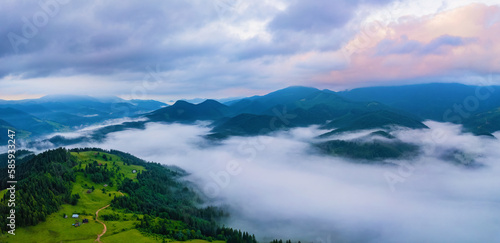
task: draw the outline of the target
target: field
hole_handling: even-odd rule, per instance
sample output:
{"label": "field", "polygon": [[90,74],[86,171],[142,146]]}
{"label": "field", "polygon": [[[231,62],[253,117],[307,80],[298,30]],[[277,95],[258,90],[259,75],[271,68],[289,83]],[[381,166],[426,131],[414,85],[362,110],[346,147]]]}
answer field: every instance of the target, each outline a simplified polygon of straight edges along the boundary
{"label": "field", "polygon": [[[137,172],[144,171],[144,167],[135,165],[127,165],[117,156],[103,153],[91,152],[72,153],[82,164],[74,167],[84,167],[88,164],[97,161],[101,166],[105,166],[109,169],[117,170],[119,175],[112,179],[113,185],[108,185],[95,183],[85,176],[83,172],[77,172],[76,181],[73,185],[72,194],[78,193],[81,196],[76,205],[64,204],[59,211],[50,215],[45,222],[32,226],[16,229],[16,236],[5,234],[0,236],[0,242],[44,243],[63,242],[94,242],[99,234],[103,233],[104,226],[95,220],[95,214],[97,210],[110,204],[114,197],[124,196],[117,188],[118,181],[124,178],[136,180]],[[120,242],[162,242],[162,239],[155,239],[155,236],[146,236],[137,230],[134,225],[138,222],[138,218],[143,216],[119,211],[109,207],[99,212],[99,219],[107,225],[107,231],[101,238],[101,242],[105,243]],[[119,219],[110,221],[103,220],[103,215],[113,215]],[[203,243],[208,241],[197,240],[193,240],[192,243]],[[72,225],[78,221],[82,226],[76,227]],[[72,218],[72,214],[78,214],[79,218]],[[87,219],[89,223],[82,223],[83,219]],[[6,190],[2,190],[0,195],[5,194]],[[106,159],[102,158],[104,154]]]}

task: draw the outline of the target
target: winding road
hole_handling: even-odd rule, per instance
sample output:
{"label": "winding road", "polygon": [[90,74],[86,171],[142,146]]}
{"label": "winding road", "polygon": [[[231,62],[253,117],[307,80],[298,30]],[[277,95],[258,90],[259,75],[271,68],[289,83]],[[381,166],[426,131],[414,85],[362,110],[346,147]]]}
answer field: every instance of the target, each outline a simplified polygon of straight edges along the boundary
{"label": "winding road", "polygon": [[[96,221],[100,223],[104,226],[103,232],[96,237],[98,238],[94,241],[101,242],[100,240],[101,236],[102,236],[106,233],[107,229],[107,226],[103,223],[105,222],[100,221],[98,218],[98,213],[102,210],[110,206],[110,204],[109,204],[105,206],[96,211]],[[123,197],[124,195],[121,191],[118,191]]]}

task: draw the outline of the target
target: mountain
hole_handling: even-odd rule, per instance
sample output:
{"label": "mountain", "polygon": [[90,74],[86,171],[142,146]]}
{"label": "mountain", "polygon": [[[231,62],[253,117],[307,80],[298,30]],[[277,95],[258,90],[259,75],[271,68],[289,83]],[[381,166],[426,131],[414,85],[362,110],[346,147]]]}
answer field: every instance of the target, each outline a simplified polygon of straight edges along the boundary
{"label": "mountain", "polygon": [[33,136],[37,136],[59,131],[66,131],[77,128],[102,122],[106,120],[128,117],[133,117],[159,109],[166,106],[164,103],[152,100],[125,100],[118,97],[95,97],[80,95],[49,95],[38,99],[18,100],[14,101],[0,100],[0,119],[19,129],[24,130]]}
{"label": "mountain", "polygon": [[34,116],[22,111],[16,109],[10,108],[0,108],[1,119],[11,125],[19,129],[31,132],[35,135],[39,135],[59,131],[63,131],[68,128],[64,126],[55,122],[46,121]]}
{"label": "mountain", "polygon": [[238,101],[234,101],[230,106],[232,110],[241,113],[245,113],[260,114],[266,112],[273,107],[278,105],[282,105],[287,106],[291,109],[295,109],[299,104],[297,102],[308,97],[309,96],[320,91],[320,90],[313,88],[298,86],[294,86],[273,92],[263,96],[255,96],[247,98],[242,99]]}
{"label": "mountain", "polygon": [[79,136],[66,137],[63,135],[55,135],[46,139],[31,141],[27,143],[27,147],[32,148],[39,150],[49,149],[53,147],[62,147],[82,143],[102,142],[110,133],[118,132],[133,129],[145,129],[146,121],[137,121],[133,122],[124,122],[119,124],[106,126],[95,129],[82,134]]}
{"label": "mountain", "polygon": [[96,98],[88,96],[66,95],[48,95],[36,100],[29,100],[21,104],[38,104],[43,106],[52,111],[57,112],[63,112],[75,115],[81,116],[106,115],[110,103],[105,103],[101,102]]}
{"label": "mountain", "polygon": [[334,133],[366,129],[383,128],[389,128],[392,126],[397,126],[415,129],[429,128],[419,121],[410,117],[406,116],[391,111],[383,110],[379,111],[367,112],[354,110],[346,115],[334,120],[323,126],[324,129],[336,129],[331,132],[324,135],[326,135]]}
{"label": "mountain", "polygon": [[500,108],[496,108],[489,111],[476,114],[465,120],[463,124],[467,131],[469,131],[477,135],[494,136],[491,134],[500,130]]}
{"label": "mountain", "polygon": [[[362,89],[337,93],[329,90],[322,90],[306,87],[295,86],[276,91],[262,96],[255,96],[239,100],[226,105],[214,100],[206,100],[198,104],[194,104],[181,100],[170,106],[164,107],[144,115],[146,121],[130,122],[102,127],[76,137],[54,136],[41,141],[31,143],[31,146],[41,149],[48,144],[63,146],[85,142],[100,142],[110,133],[131,129],[144,129],[149,122],[185,123],[190,124],[200,121],[210,121],[211,132],[205,136],[210,139],[225,139],[231,136],[249,136],[264,135],[297,127],[315,125],[330,131],[318,137],[322,140],[328,139],[332,140],[317,144],[318,148],[327,154],[357,158],[374,158],[384,159],[405,156],[415,151],[417,147],[393,140],[392,131],[399,128],[424,129],[428,127],[421,122],[433,114],[433,109],[445,109],[438,99],[442,99],[444,104],[452,103],[472,90],[469,86],[450,84],[431,84],[421,86],[383,87]],[[490,135],[499,129],[500,111],[496,108],[471,115],[464,123],[464,127],[479,135]],[[392,140],[392,141],[378,140],[374,142],[358,141],[341,141],[330,138],[339,133],[369,129],[378,131],[370,136]],[[451,90],[457,89],[458,96],[454,95],[435,97],[449,86]],[[66,121],[70,121],[73,115],[59,111],[50,115],[65,117]],[[495,106],[495,98],[492,94],[488,106]],[[352,98],[358,95],[364,96],[358,100]],[[486,91],[490,88],[485,86],[480,92]],[[417,110],[402,110],[409,107]],[[374,101],[370,97],[380,99]],[[477,93],[477,86],[473,92]],[[92,99],[90,102],[99,102]]]}
{"label": "mountain", "polygon": [[332,156],[340,156],[355,159],[361,159],[369,163],[377,162],[377,161],[385,159],[398,159],[404,157],[411,157],[417,154],[419,147],[415,145],[398,141],[382,141],[378,140],[367,142],[335,140],[325,141],[314,145],[321,151]]}
{"label": "mountain", "polygon": [[[95,242],[165,242],[194,240],[199,243],[220,242],[239,242],[256,243],[254,235],[220,225],[220,221],[226,220],[228,213],[221,208],[214,206],[202,206],[204,202],[200,190],[183,178],[189,174],[179,168],[145,161],[130,154],[114,150],[108,151],[96,148],[67,150],[60,148],[34,155],[27,151],[19,151],[22,155],[16,168],[16,176],[15,193],[17,201],[15,219],[15,235],[8,234],[8,217],[1,217],[0,242],[32,242],[36,241],[49,242]],[[7,168],[0,169],[0,183],[2,195],[10,195],[8,180],[13,180],[8,177]],[[0,200],[0,214],[9,215],[11,208],[8,200]],[[0,154],[1,158],[7,154]]]}
{"label": "mountain", "polygon": [[[395,87],[380,87],[357,89],[338,93],[328,90],[320,90],[315,88],[296,86],[290,87],[261,96],[255,96],[231,102],[228,106],[214,100],[207,100],[198,104],[194,104],[181,100],[172,105],[156,110],[145,115],[150,120],[145,122],[109,126],[95,131],[90,135],[79,138],[66,139],[62,137],[54,137],[47,141],[60,145],[67,145],[81,141],[102,140],[108,133],[128,129],[142,129],[147,122],[166,122],[193,123],[197,121],[211,121],[212,129],[209,138],[223,139],[233,135],[240,136],[253,136],[291,128],[318,125],[331,131],[321,136],[326,137],[337,133],[368,129],[379,129],[383,132],[387,132],[397,127],[402,127],[414,129],[423,129],[427,128],[421,121],[441,115],[454,106],[455,102],[470,100],[478,94],[483,98],[493,87],[480,87],[457,84],[427,84]],[[496,111],[493,109],[480,112],[485,107],[499,107],[496,96],[491,93],[488,99],[484,99],[485,103],[481,103],[481,107],[467,122],[466,127],[476,134],[483,134],[490,135],[499,128],[489,120],[496,121]],[[66,116],[66,121],[72,121],[71,117],[65,113],[55,113],[51,115]]]}
{"label": "mountain", "polygon": [[6,102],[4,103],[0,103],[0,108],[10,108],[14,109],[30,114],[34,116],[43,116],[52,113],[53,111],[47,108],[42,105],[36,104],[22,104],[11,102]]}
{"label": "mountain", "polygon": [[214,121],[223,118],[229,114],[229,107],[218,102],[214,100],[207,100],[199,104],[192,104],[185,101],[180,100],[173,105],[155,111],[145,116],[153,121],[172,122],[193,122],[199,120],[210,120]]}
{"label": "mountain", "polygon": [[[340,96],[331,90],[320,90],[313,88],[294,86],[262,96],[256,96],[241,100],[229,106],[231,112],[239,115],[213,123],[214,127],[210,138],[222,138],[232,135],[250,135],[263,134],[283,128],[288,128],[313,125],[324,125],[324,129],[340,129],[344,131],[387,127],[391,125],[412,128],[427,128],[415,116],[376,102],[362,102],[352,101]],[[244,114],[238,114],[238,110]]]}
{"label": "mountain", "polygon": [[7,134],[9,129],[13,129],[13,126],[9,124],[9,123],[5,121],[0,119],[0,133],[3,134],[4,134],[4,136],[0,136],[0,143],[3,144],[7,144],[7,143],[9,139],[6,135]]}
{"label": "mountain", "polygon": [[131,116],[148,112],[159,109],[167,105],[163,103],[151,100],[125,100],[115,96],[97,98],[89,96],[79,95],[49,95],[37,99],[33,99],[13,101],[0,100],[0,108],[12,108],[17,109],[35,116],[47,116],[51,113],[67,114],[84,118],[94,117],[98,117],[102,116],[101,120],[112,118],[119,118],[125,116]]}
{"label": "mountain", "polygon": [[394,110],[394,112],[402,113],[406,115],[412,115],[405,112],[377,102],[368,102],[355,100],[346,98],[333,91],[327,90],[321,90],[313,88],[297,86],[293,86],[280,90],[276,91],[264,96],[256,96],[244,99],[230,105],[230,107],[233,113],[245,113],[258,114],[275,115],[276,111],[280,111],[284,110],[291,111],[298,111],[298,109],[311,112],[321,116],[319,113],[327,113],[331,119],[349,113],[352,109],[379,110]]}
{"label": "mountain", "polygon": [[145,115],[148,121],[135,124],[112,125],[95,131],[90,135],[77,138],[66,139],[60,136],[46,140],[57,145],[67,145],[81,141],[101,140],[109,133],[125,129],[136,128],[141,129],[146,122],[192,123],[199,121],[211,121],[212,130],[210,138],[226,138],[233,135],[244,136],[250,136],[269,133],[274,131],[296,127],[314,125],[324,125],[329,121],[337,121],[330,125],[336,125],[351,119],[356,119],[352,126],[343,128],[351,130],[364,129],[391,125],[415,128],[426,128],[423,124],[412,116],[376,102],[357,102],[344,98],[329,90],[319,90],[314,88],[295,86],[273,92],[263,96],[255,96],[236,101],[228,106],[214,100],[206,100],[198,104],[194,104],[181,100],[172,105],[156,110]]}
{"label": "mountain", "polygon": [[347,99],[329,90],[321,90],[314,88],[298,86],[294,86],[273,92],[263,96],[255,96],[243,99],[233,103],[229,106],[234,113],[243,113],[260,114],[275,115],[276,109],[280,110],[284,109],[291,111],[298,109],[308,110],[313,108],[316,106],[322,106],[323,109],[327,107],[336,111],[344,112],[355,107],[360,107],[364,106],[366,102],[359,102]]}
{"label": "mountain", "polygon": [[7,122],[5,121],[0,119],[0,126],[4,126],[8,127],[12,126]]}
{"label": "mountain", "polygon": [[132,104],[137,107],[137,112],[144,113],[156,110],[168,106],[165,103],[154,100],[144,100],[132,99],[134,100],[125,101]]}
{"label": "mountain", "polygon": [[8,130],[12,130],[16,132],[16,136],[15,138],[19,140],[20,139],[24,139],[28,138],[31,134],[31,133],[24,130],[19,129],[13,126],[9,123],[5,121],[0,119],[0,133],[6,135],[4,136],[0,136],[0,143],[3,144],[7,144],[7,143],[10,138],[6,136],[7,133],[8,135]]}
{"label": "mountain", "polygon": [[[15,155],[15,165],[18,166],[27,161],[31,159],[34,155],[34,153],[30,151],[26,150],[16,150]],[[2,153],[4,154],[0,154],[0,168],[7,168],[9,159],[8,158],[9,153]]]}
{"label": "mountain", "polygon": [[218,121],[224,118],[226,118],[229,113],[229,107],[214,100],[207,100],[199,104],[193,104],[180,100],[175,103],[174,105],[165,107],[144,115],[144,117],[148,118],[148,121],[126,122],[119,124],[102,127],[89,132],[78,137],[67,138],[61,135],[57,135],[43,140],[30,143],[30,146],[43,149],[47,141],[56,146],[63,146],[81,143],[84,142],[100,142],[110,133],[131,129],[144,129],[147,122],[193,123],[200,120],[211,121]]}
{"label": "mountain", "polygon": [[220,121],[218,123],[211,131],[210,138],[218,138],[216,139],[226,138],[230,136],[246,136],[263,135],[282,127],[276,127],[280,122],[274,117],[266,115],[259,115],[244,113],[231,118]]}
{"label": "mountain", "polygon": [[379,102],[400,110],[408,112],[417,116],[421,119],[428,119],[438,121],[461,122],[465,117],[456,117],[460,113],[457,109],[464,110],[463,114],[479,113],[491,110],[500,106],[500,86],[472,86],[454,83],[432,83],[430,84],[423,84],[399,86],[375,87],[360,88],[347,91],[339,92],[338,95],[352,100],[368,102],[373,101]]}

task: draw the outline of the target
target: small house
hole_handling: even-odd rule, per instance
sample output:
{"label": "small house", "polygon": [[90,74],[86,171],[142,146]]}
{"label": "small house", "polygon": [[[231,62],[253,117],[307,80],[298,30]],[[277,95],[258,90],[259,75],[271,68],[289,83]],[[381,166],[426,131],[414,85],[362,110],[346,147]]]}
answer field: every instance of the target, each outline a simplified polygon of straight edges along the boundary
{"label": "small house", "polygon": [[102,186],[106,187],[109,185],[105,184]]}
{"label": "small house", "polygon": [[135,173],[133,174],[137,173],[137,170],[133,169],[135,170],[132,170],[132,173]]}
{"label": "small house", "polygon": [[74,214],[73,213],[72,218],[78,218],[80,216],[78,214]]}

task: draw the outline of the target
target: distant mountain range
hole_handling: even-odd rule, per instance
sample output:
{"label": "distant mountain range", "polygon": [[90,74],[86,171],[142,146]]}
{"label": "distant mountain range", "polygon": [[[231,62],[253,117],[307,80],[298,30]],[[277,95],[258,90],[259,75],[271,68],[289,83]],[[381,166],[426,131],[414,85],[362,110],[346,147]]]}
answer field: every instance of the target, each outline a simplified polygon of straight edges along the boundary
{"label": "distant mountain range", "polygon": [[[36,99],[13,101],[0,100],[0,133],[7,129],[14,129],[25,138],[49,134],[55,132],[63,132],[102,122],[106,120],[128,117],[134,117],[160,108],[166,106],[164,103],[151,100],[126,100],[116,97],[108,97],[96,98],[88,96],[52,95]],[[4,136],[1,136],[0,141],[5,140]]]}
{"label": "distant mountain range", "polygon": [[433,120],[443,122],[450,122],[464,125],[466,130],[477,135],[485,135],[492,136],[491,134],[500,130],[500,116],[499,112],[500,104],[500,86],[473,86],[451,83],[435,83],[431,84],[427,84],[387,87],[377,87],[361,88],[337,93],[339,95],[352,100],[363,101],[361,102],[376,101],[385,104],[396,109],[410,113],[416,116],[421,120]]}
{"label": "distant mountain range", "polygon": [[199,120],[217,120],[225,117],[231,114],[229,107],[218,102],[214,100],[207,100],[201,103],[197,104],[193,104],[180,100],[182,101],[177,101],[174,105],[157,110],[145,116],[153,121],[168,122],[175,122],[190,123]]}
{"label": "distant mountain range", "polygon": [[[402,154],[407,150],[414,151],[415,147],[405,144],[393,145],[399,141],[392,141],[390,147],[387,143],[391,131],[402,128],[419,129],[428,128],[422,121],[429,120],[462,124],[465,131],[480,135],[494,136],[491,134],[500,130],[500,91],[498,86],[481,87],[458,84],[423,84],[393,87],[369,87],[340,92],[336,92],[308,87],[293,86],[261,96],[255,96],[223,103],[213,100],[206,100],[198,104],[194,104],[181,100],[170,106],[154,101],[125,101],[115,97],[104,100],[85,96],[81,97],[66,96],[46,97],[36,100],[13,102],[0,101],[0,125],[3,129],[14,126],[34,135],[57,131],[63,131],[75,126],[92,124],[109,119],[133,116],[147,118],[147,121],[130,122],[101,128],[79,138],[66,138],[60,135],[46,140],[58,146],[78,143],[84,141],[98,141],[104,138],[110,133],[127,129],[143,129],[148,122],[182,123],[189,124],[199,121],[208,121],[212,129],[206,137],[210,139],[223,139],[233,136],[250,136],[268,134],[276,131],[305,126],[316,125],[328,131],[319,138],[326,139],[340,133],[361,130],[377,130],[379,134],[387,134],[386,140],[381,140],[375,145],[362,145],[370,152],[365,154],[380,154],[379,158],[392,157]],[[352,149],[353,144],[333,141],[316,146],[330,153],[342,154],[340,147]],[[379,150],[390,148],[392,152],[387,154]]]}

